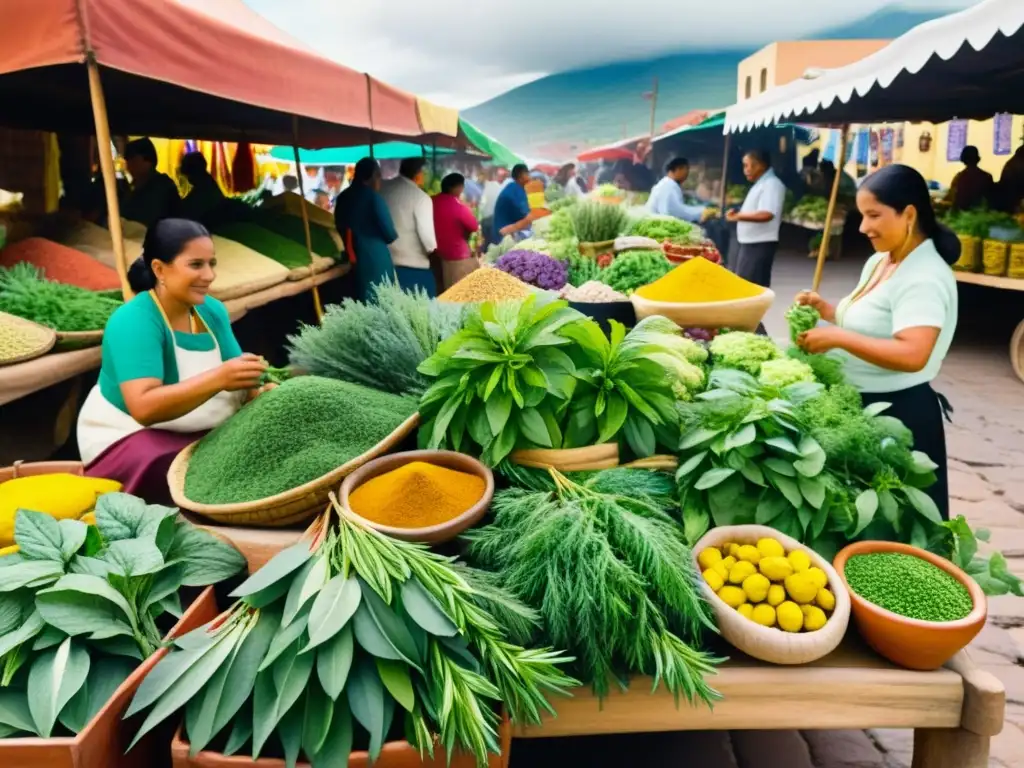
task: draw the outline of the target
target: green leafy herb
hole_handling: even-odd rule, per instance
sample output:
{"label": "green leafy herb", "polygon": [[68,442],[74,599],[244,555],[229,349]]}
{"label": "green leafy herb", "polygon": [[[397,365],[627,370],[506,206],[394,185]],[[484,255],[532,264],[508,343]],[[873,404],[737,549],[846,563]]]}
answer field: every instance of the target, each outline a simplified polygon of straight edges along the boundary
{"label": "green leafy herb", "polygon": [[79,287],[46,279],[41,269],[27,262],[22,262],[9,267],[0,267],[0,311],[15,315],[59,331],[77,332],[102,330],[113,313],[123,301]]}
{"label": "green leafy herb", "polygon": [[580,242],[592,243],[609,241],[613,240],[625,231],[628,220],[628,216],[625,210],[619,206],[591,201],[585,201],[568,208],[577,237]]}

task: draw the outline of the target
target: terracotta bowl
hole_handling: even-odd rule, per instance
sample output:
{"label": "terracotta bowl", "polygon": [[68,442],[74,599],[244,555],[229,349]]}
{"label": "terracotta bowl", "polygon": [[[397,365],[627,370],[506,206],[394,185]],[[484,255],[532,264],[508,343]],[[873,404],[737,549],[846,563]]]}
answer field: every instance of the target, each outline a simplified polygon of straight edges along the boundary
{"label": "terracotta bowl", "polygon": [[[341,486],[339,501],[345,513],[367,526],[394,538],[433,544],[449,541],[479,521],[489,508],[494,492],[494,477],[492,471],[478,460],[467,455],[450,451],[423,450],[391,454],[369,462],[346,477]],[[483,495],[477,503],[460,515],[448,521],[431,526],[416,528],[404,528],[384,525],[364,518],[352,510],[349,502],[351,494],[361,485],[378,476],[397,469],[414,461],[419,461],[478,476],[484,480],[485,486]]]}
{"label": "terracotta bowl", "polygon": [[[866,541],[851,544],[839,552],[834,560],[834,565],[852,602],[854,620],[858,629],[865,640],[876,652],[898,665],[914,670],[934,670],[941,666],[972,641],[984,626],[987,614],[987,599],[980,586],[962,570],[946,559],[916,547],[896,542]],[[850,589],[844,574],[847,561],[854,555],[885,552],[900,553],[915,556],[934,564],[954,577],[969,590],[974,606],[970,614],[961,620],[949,622],[934,622],[907,618],[886,610],[866,600]]]}
{"label": "terracotta bowl", "polygon": [[757,659],[777,664],[790,665],[805,664],[828,655],[841,643],[848,627],[851,604],[845,585],[829,563],[810,548],[770,527],[757,525],[739,525],[713,528],[692,548],[692,556],[696,567],[701,570],[696,558],[705,547],[715,547],[727,542],[754,544],[761,538],[768,537],[777,540],[788,553],[797,550],[805,552],[813,565],[824,571],[828,577],[828,585],[836,599],[835,607],[825,626],[813,632],[789,633],[776,628],[762,626],[742,616],[716,595],[702,577],[699,585],[705,598],[713,608],[721,635],[736,648]]}
{"label": "terracotta bowl", "polygon": [[775,295],[771,289],[765,289],[760,294],[748,298],[725,301],[690,303],[664,302],[648,300],[634,293],[630,298],[635,310],[638,321],[653,315],[663,316],[671,320],[681,327],[722,328],[752,331],[756,329],[773,302]]}

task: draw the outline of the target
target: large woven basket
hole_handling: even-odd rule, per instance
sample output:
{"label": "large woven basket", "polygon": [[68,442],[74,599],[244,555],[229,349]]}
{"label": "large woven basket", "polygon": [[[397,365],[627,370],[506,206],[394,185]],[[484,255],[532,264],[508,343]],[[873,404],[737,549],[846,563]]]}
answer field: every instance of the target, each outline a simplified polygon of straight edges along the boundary
{"label": "large woven basket", "polygon": [[104,332],[103,329],[92,331],[70,332],[58,331],[56,335],[56,342],[54,350],[59,352],[75,350],[98,346],[102,343]]}
{"label": "large woven basket", "polygon": [[264,499],[234,504],[204,504],[189,499],[185,494],[185,481],[190,461],[198,442],[190,444],[176,456],[168,472],[168,483],[173,501],[180,508],[225,525],[245,525],[257,527],[283,527],[307,521],[323,510],[327,504],[329,493],[335,491],[344,477],[367,462],[386,453],[401,443],[419,425],[419,414],[415,413],[370,450],[326,474],[301,486]]}
{"label": "large woven basket", "polygon": [[46,354],[54,347],[57,337],[53,330],[14,315],[0,312],[3,324],[30,329],[39,335],[39,341],[32,350],[23,354],[0,359],[0,366],[14,364],[31,360]]}

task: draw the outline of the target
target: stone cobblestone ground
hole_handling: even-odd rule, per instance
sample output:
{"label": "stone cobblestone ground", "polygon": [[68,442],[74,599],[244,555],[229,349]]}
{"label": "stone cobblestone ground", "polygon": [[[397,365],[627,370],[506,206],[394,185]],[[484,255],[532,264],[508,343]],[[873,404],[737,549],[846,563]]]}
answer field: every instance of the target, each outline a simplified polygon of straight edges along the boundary
{"label": "stone cobblestone ground", "polygon": [[[960,333],[936,386],[949,398],[955,409],[954,423],[947,428],[952,513],[965,515],[974,528],[989,528],[992,540],[1009,559],[1011,570],[1024,578],[1024,385],[1012,374],[1005,341],[1013,326],[978,337]],[[758,732],[752,731],[675,733],[514,742],[513,768],[541,768],[545,766],[633,766],[651,768],[713,765],[717,768],[910,768],[912,751],[912,731],[876,730],[867,732],[855,731]],[[1007,689],[1006,719],[1002,733],[993,739],[990,764],[994,768],[1024,768],[1024,598],[1006,597],[991,600],[989,623],[970,648],[974,661],[998,677]],[[776,263],[773,285],[778,297],[765,323],[771,335],[785,336],[784,310],[798,291],[811,285],[813,262],[790,253]],[[832,301],[850,291],[864,262],[852,258],[827,265],[821,293]]]}

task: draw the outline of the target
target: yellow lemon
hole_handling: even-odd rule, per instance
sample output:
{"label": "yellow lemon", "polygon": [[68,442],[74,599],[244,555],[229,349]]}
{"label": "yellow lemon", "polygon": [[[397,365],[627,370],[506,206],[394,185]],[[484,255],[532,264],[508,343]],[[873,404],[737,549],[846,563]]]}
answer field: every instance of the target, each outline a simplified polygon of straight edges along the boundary
{"label": "yellow lemon", "polygon": [[808,576],[816,585],[820,589],[826,587],[828,584],[828,578],[826,573],[822,569],[815,567],[811,567],[805,572]]}
{"label": "yellow lemon", "polygon": [[729,582],[733,584],[742,584],[745,579],[757,572],[757,568],[754,564],[747,561],[739,561],[731,569],[729,575]]}
{"label": "yellow lemon", "polygon": [[24,509],[45,513],[57,519],[77,519],[94,507],[98,496],[121,489],[121,485],[114,481],[82,477],[67,473],[56,473],[16,478],[0,484],[0,547],[14,544],[14,529],[17,510]]}
{"label": "yellow lemon", "polygon": [[737,608],[737,612],[745,618],[750,619],[752,618],[754,611],[754,606],[749,603],[743,603]]}
{"label": "yellow lemon", "polygon": [[801,607],[804,619],[804,628],[808,631],[815,631],[824,627],[827,621],[826,615],[821,609],[816,606],[810,605],[805,605]]}
{"label": "yellow lemon", "polygon": [[808,570],[811,566],[811,562],[809,556],[803,550],[795,550],[789,554],[788,559],[795,572],[800,573]]}
{"label": "yellow lemon", "polygon": [[729,555],[739,560],[739,552],[741,545],[737,543],[730,543],[728,551],[728,555]]}
{"label": "yellow lemon", "polygon": [[756,546],[762,557],[785,557],[785,552],[783,546],[776,540],[769,538],[763,538],[758,541]]}
{"label": "yellow lemon", "polygon": [[778,626],[785,631],[795,633],[800,632],[803,627],[804,615],[799,606],[795,602],[787,601],[781,604],[776,610]]}
{"label": "yellow lemon", "polygon": [[726,585],[721,588],[717,594],[726,604],[733,608],[737,608],[745,602],[746,598],[745,594],[741,588],[736,586]]}
{"label": "yellow lemon", "polygon": [[776,609],[769,605],[765,604],[761,604],[754,607],[753,611],[752,618],[756,623],[766,627],[771,627],[775,625],[776,621]]}
{"label": "yellow lemon", "polygon": [[739,547],[738,554],[738,560],[750,562],[756,565],[761,560],[761,555],[758,549],[752,545],[744,545]]}
{"label": "yellow lemon", "polygon": [[724,561],[719,561],[709,568],[716,573],[722,578],[723,582],[728,579],[729,573],[729,568],[725,565]]}
{"label": "yellow lemon", "polygon": [[732,543],[730,542],[723,542],[719,547],[723,555],[723,557],[728,556]]}
{"label": "yellow lemon", "polygon": [[16,544],[0,548],[0,556],[3,556],[17,553],[21,548]]}
{"label": "yellow lemon", "polygon": [[719,573],[712,568],[708,568],[702,573],[703,578],[713,591],[718,592],[724,584],[724,579]]}
{"label": "yellow lemon", "polygon": [[766,599],[771,585],[768,579],[761,574],[756,573],[749,576],[741,583],[748,600],[752,603],[760,603]]}
{"label": "yellow lemon", "polygon": [[729,571],[737,562],[737,558],[731,555],[730,555],[723,558],[722,562]]}
{"label": "yellow lemon", "polygon": [[834,594],[828,588],[823,588],[818,590],[815,602],[819,607],[825,611],[830,612],[834,610],[836,602]]}
{"label": "yellow lemon", "polygon": [[699,553],[698,560],[701,568],[706,570],[722,560],[722,553],[717,549],[712,547],[708,547]]}
{"label": "yellow lemon", "polygon": [[777,582],[783,581],[795,571],[792,565],[785,557],[766,557],[761,559],[759,566],[760,572],[767,577],[770,581]]}
{"label": "yellow lemon", "polygon": [[767,603],[773,607],[776,607],[786,600],[786,596],[785,589],[782,585],[774,584],[769,587],[767,598]]}
{"label": "yellow lemon", "polygon": [[786,592],[793,601],[802,604],[807,604],[813,602],[817,596],[818,588],[814,582],[804,573],[795,573],[785,579]]}
{"label": "yellow lemon", "polygon": [[79,520],[89,525],[96,525],[95,511],[90,511],[81,517]]}

